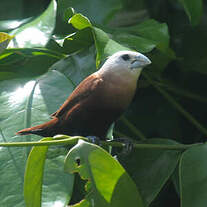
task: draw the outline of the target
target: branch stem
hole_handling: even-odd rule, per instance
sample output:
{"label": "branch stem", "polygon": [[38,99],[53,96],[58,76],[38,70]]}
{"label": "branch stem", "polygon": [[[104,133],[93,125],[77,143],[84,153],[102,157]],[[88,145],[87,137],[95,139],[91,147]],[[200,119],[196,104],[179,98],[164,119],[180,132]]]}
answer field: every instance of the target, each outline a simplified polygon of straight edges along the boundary
{"label": "branch stem", "polygon": [[[61,145],[73,145],[77,144],[78,140],[81,139],[87,141],[88,141],[88,139],[80,136],[70,137],[66,136],[62,136],[58,138],[54,138],[54,140],[46,141],[42,142],[40,141],[34,142],[36,141],[28,142],[14,142],[0,143],[0,147],[19,147],[38,146],[42,146]],[[191,144],[187,145],[181,144],[170,145],[162,144],[146,144],[134,143],[134,148],[139,149],[154,149],[173,150],[184,150],[189,149],[189,148],[194,146],[201,145],[201,143]],[[123,147],[126,145],[123,143],[114,141],[112,142],[104,141],[100,141],[100,145],[105,146],[119,147]]]}

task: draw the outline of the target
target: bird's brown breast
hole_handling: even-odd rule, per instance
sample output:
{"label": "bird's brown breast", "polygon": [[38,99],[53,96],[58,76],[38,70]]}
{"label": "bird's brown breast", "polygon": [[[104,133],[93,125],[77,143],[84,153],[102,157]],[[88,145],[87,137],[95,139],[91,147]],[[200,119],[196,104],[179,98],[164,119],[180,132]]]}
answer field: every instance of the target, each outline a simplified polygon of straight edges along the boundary
{"label": "bird's brown breast", "polygon": [[123,112],[130,103],[133,97],[136,88],[136,84],[132,84],[126,83],[125,79],[120,80],[120,78],[112,77],[110,76],[111,81],[106,77],[101,76],[97,73],[94,73],[81,82],[64,103],[59,109],[59,110],[52,114],[53,120],[50,121],[41,125],[22,130],[17,133],[22,134],[26,134],[30,133],[37,134],[43,136],[53,136],[57,134],[75,135],[86,136],[97,136],[104,139],[110,126]]}
{"label": "bird's brown breast", "polygon": [[[71,132],[83,135],[83,136],[92,135],[102,137],[106,136],[106,133],[111,124],[120,116],[129,104],[133,98],[135,87],[132,92],[132,88],[128,88],[125,86],[122,87],[115,82],[114,83],[96,75],[88,78],[91,80],[88,82],[86,81],[82,86],[80,85],[74,92],[68,100],[71,100],[67,103],[73,102],[73,97],[77,95],[75,93],[81,94],[80,92],[82,89],[82,98],[77,98],[76,102],[60,116],[59,117],[60,121],[62,122],[61,125],[63,132],[67,134]],[[87,87],[88,95],[82,88],[78,88],[83,86]],[[57,115],[61,115],[61,112],[58,112]],[[65,105],[65,109],[66,109],[68,105]]]}

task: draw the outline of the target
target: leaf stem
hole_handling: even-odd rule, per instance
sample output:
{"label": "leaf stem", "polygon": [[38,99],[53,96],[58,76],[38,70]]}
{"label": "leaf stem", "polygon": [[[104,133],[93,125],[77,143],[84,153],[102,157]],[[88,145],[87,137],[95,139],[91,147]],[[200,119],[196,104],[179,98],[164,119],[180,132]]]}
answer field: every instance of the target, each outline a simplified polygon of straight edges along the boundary
{"label": "leaf stem", "polygon": [[25,142],[14,142],[0,143],[0,147],[20,147],[37,146],[43,146],[60,145],[73,145],[77,143],[78,141],[78,139],[83,139],[87,141],[89,139],[82,137],[78,136],[72,137],[65,136],[61,136],[61,139],[59,138],[53,140],[41,142],[37,141]]}
{"label": "leaf stem", "polygon": [[[53,140],[41,142],[40,141],[34,142],[36,141],[28,142],[14,142],[0,143],[0,147],[19,147],[38,146],[42,146],[61,145],[73,145],[77,144],[78,140],[81,139],[87,141],[88,141],[88,138],[77,136],[72,137],[66,136],[65,137],[64,135],[57,138],[54,138]],[[134,148],[139,149],[154,149],[173,150],[183,150],[190,149],[188,148],[195,146],[203,144],[201,143],[191,144],[187,145],[181,144],[170,145],[162,144],[146,144],[134,143]],[[100,141],[100,145],[103,146],[122,147],[126,146],[125,145],[124,143],[113,141],[114,142],[108,141]]]}
{"label": "leaf stem", "polygon": [[183,89],[170,85],[168,85],[164,83],[156,81],[152,81],[154,84],[166,89],[167,90],[169,90],[179,95],[195,100],[203,103],[207,103],[207,98],[201,96],[193,93],[187,90]]}

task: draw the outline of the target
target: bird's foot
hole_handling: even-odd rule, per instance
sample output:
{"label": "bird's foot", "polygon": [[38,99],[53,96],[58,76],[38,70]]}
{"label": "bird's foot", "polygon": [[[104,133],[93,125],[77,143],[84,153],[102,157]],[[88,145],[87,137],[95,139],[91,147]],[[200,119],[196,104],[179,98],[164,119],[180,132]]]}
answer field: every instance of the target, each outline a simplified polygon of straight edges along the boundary
{"label": "bird's foot", "polygon": [[100,145],[100,138],[96,136],[87,136],[87,137],[89,141],[90,142],[97,145]]}
{"label": "bird's foot", "polygon": [[129,154],[133,149],[134,148],[133,141],[131,139],[127,138],[117,138],[113,140],[107,140],[110,142],[119,142],[123,144],[124,145],[122,149],[121,150],[121,151],[116,150],[118,151],[116,151],[117,155],[123,155],[121,154],[125,155]]}

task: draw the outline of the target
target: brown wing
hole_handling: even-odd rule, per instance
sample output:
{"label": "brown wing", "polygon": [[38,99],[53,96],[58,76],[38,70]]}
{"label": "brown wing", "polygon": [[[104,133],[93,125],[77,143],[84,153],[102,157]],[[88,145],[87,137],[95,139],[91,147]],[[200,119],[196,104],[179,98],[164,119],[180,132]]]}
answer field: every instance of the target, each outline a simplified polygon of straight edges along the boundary
{"label": "brown wing", "polygon": [[93,74],[89,76],[80,83],[70,95],[60,108],[54,113],[50,116],[53,118],[56,117],[60,117],[66,115],[67,112],[75,106],[78,102],[82,101],[87,98],[92,94],[93,94],[92,92],[98,88],[97,86],[103,81],[97,74]]}

